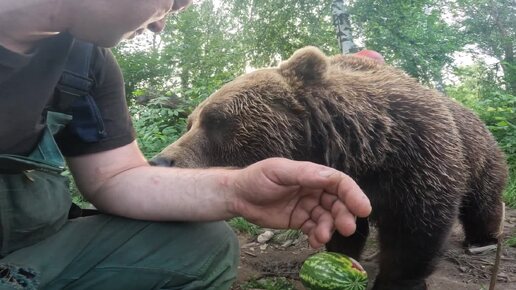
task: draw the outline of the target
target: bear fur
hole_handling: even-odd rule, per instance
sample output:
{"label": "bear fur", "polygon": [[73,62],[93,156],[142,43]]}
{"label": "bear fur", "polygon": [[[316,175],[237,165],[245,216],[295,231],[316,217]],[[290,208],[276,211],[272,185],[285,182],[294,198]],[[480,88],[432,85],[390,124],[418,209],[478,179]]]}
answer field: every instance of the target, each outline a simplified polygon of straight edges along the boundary
{"label": "bear fur", "polygon": [[161,152],[152,162],[159,165],[186,167],[234,166],[242,167],[269,157],[279,157],[316,162],[341,170],[354,178],[371,200],[373,211],[369,219],[357,219],[357,232],[348,238],[336,233],[326,246],[328,250],[340,252],[358,258],[363,250],[371,222],[377,226],[380,244],[379,272],[373,289],[426,289],[425,278],[430,275],[456,218],[462,222],[465,232],[465,244],[483,245],[496,242],[499,225],[501,221],[502,192],[507,178],[507,168],[504,157],[493,137],[476,115],[448,97],[423,86],[399,70],[367,58],[341,55],[328,57],[315,47],[306,47],[298,51],[289,59],[276,68],[261,69],[244,75],[225,85],[199,105],[188,118],[188,131],[181,138]]}

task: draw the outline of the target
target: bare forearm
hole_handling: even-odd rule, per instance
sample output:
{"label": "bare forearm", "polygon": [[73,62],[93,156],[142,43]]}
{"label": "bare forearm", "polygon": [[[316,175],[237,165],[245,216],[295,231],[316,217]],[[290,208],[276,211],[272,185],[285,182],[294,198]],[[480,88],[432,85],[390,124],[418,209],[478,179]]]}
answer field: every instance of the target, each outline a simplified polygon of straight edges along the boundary
{"label": "bare forearm", "polygon": [[220,169],[201,170],[197,169],[178,169],[141,166],[120,173],[110,178],[99,188],[95,192],[85,194],[95,206],[104,211],[113,214],[136,219],[164,221],[177,220],[202,221],[227,219],[234,215],[231,210],[232,198],[232,192],[229,186],[232,170]]}

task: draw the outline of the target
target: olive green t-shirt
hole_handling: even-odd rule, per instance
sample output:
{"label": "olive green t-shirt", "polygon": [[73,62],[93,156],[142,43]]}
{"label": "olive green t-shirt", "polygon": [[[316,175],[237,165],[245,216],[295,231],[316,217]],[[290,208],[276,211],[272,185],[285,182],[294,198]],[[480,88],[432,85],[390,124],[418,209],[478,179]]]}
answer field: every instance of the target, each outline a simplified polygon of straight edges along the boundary
{"label": "olive green t-shirt", "polygon": [[[66,33],[62,33],[54,37],[46,39],[38,43],[31,53],[23,55],[15,53],[5,48],[0,45],[0,154],[28,154],[38,142],[45,126],[46,107],[54,101],[55,89],[64,68],[68,54],[74,41],[72,36]],[[113,55],[109,49],[95,47],[92,57],[90,69],[90,76],[94,81],[94,87],[91,93],[99,109],[104,123],[107,136],[98,142],[86,142],[66,129],[58,137],[57,142],[65,156],[74,156],[104,151],[126,145],[133,141],[135,136],[126,104],[123,78],[119,67]]]}

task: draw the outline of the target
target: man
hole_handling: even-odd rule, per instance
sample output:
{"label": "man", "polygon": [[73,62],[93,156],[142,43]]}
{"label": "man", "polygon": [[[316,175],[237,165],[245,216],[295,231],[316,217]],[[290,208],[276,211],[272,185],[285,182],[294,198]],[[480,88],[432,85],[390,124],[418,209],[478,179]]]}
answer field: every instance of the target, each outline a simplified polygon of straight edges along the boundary
{"label": "man", "polygon": [[[222,220],[240,215],[264,227],[300,229],[309,236],[312,247],[319,247],[328,241],[335,229],[348,236],[355,231],[355,216],[366,217],[372,208],[367,198],[354,181],[344,174],[320,165],[277,158],[262,161],[243,169],[191,169],[150,167],[136,144],[125,102],[122,77],[118,66],[109,50],[101,47],[110,47],[147,29],[158,33],[163,29],[166,15],[186,8],[192,0],[17,0],[0,0],[0,165],[0,222],[1,232],[0,289],[228,289],[235,277],[238,255],[238,244],[233,233]],[[47,112],[60,105],[59,92],[56,88],[76,39],[95,44],[90,71],[95,84],[91,90],[95,119],[94,125],[103,125],[100,134],[91,140],[82,133],[90,125],[78,122],[84,112],[80,107],[71,107],[72,121],[66,114]],[[66,162],[82,194],[104,214],[67,220],[70,201],[65,182],[60,174],[60,150],[66,157]]]}

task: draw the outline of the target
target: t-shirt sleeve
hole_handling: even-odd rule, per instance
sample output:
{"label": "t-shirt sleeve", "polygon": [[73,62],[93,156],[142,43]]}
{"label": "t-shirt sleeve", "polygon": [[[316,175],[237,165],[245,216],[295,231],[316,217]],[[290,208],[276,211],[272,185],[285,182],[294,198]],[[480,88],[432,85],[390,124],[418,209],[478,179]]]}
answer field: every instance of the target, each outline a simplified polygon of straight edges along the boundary
{"label": "t-shirt sleeve", "polygon": [[106,137],[97,142],[86,142],[66,129],[57,138],[62,153],[66,156],[77,156],[87,154],[100,152],[117,148],[128,144],[135,140],[135,133],[128,110],[125,95],[124,80],[119,66],[110,50],[103,48],[96,48],[92,58],[93,63],[90,74],[93,76],[95,84],[91,94],[100,112],[106,133]]}

